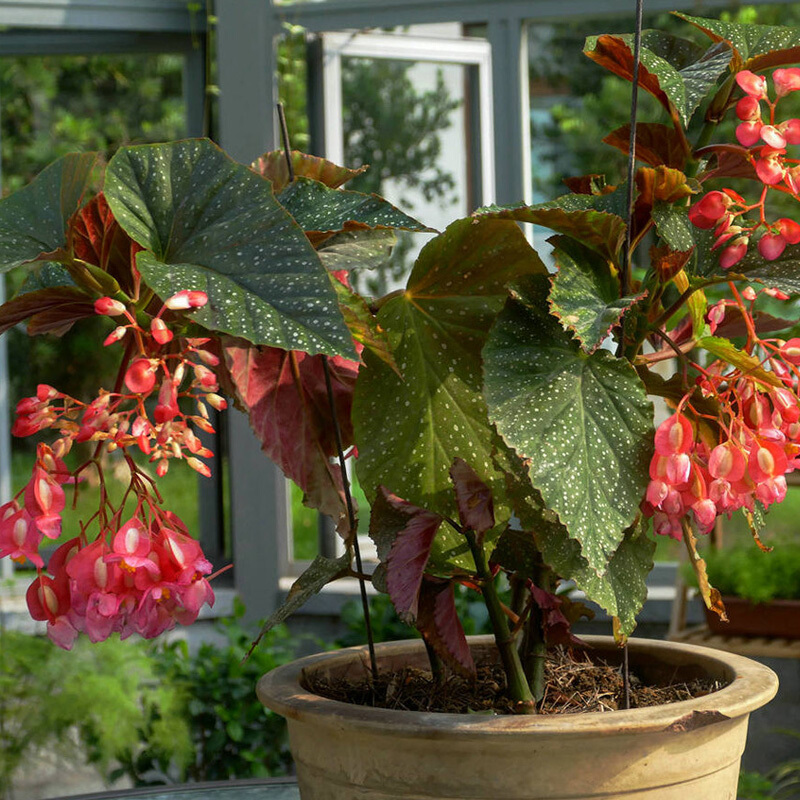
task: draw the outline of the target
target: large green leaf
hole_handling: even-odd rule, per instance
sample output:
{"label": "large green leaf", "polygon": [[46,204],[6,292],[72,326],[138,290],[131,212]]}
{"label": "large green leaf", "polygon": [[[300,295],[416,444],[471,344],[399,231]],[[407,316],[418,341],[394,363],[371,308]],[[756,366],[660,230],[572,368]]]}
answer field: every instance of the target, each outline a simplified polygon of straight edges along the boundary
{"label": "large green leaf", "polygon": [[653,557],[655,550],[655,541],[645,533],[644,525],[637,525],[625,532],[624,537],[609,560],[607,569],[602,576],[598,576],[581,553],[580,543],[569,537],[564,527],[557,523],[542,521],[534,531],[536,542],[546,563],[565,579],[572,579],[585,594],[587,598],[601,606],[609,615],[619,618],[624,635],[631,634],[636,626],[636,617],[643,606],[647,596],[646,579],[653,567]]}
{"label": "large green leaf", "polygon": [[[499,521],[501,516],[498,499],[503,497],[504,481],[492,463],[492,432],[481,391],[480,354],[488,329],[506,297],[505,283],[517,275],[536,272],[542,274],[547,272],[514,221],[471,218],[457,221],[423,249],[410,276],[406,291],[385,302],[378,315],[378,322],[387,333],[402,378],[372,352],[363,352],[364,364],[357,379],[353,409],[356,443],[360,451],[357,466],[360,483],[370,499],[379,485],[421,507],[453,516],[458,512],[449,471],[455,457],[462,457],[493,491]],[[432,563],[471,567],[472,563],[461,538],[443,527],[433,548]]]}
{"label": "large green leaf", "polygon": [[783,26],[769,26],[701,18],[675,12],[679,17],[697,27],[717,43],[728,42],[734,50],[735,58],[732,66],[734,71],[745,69],[755,71],[786,64],[794,64],[800,60],[800,29]]}
{"label": "large green leaf", "polygon": [[576,239],[608,259],[615,260],[625,238],[625,194],[619,189],[614,193],[603,195],[573,194],[563,196],[549,202],[532,206],[521,204],[503,207],[499,206],[488,206],[478,210],[475,216],[515,220],[541,225]]}
{"label": "large green leaf", "polygon": [[208,140],[188,140],[164,145],[150,145],[122,148],[110,161],[106,176],[105,195],[117,221],[145,250],[138,255],[137,264],[146,282],[164,299],[180,289],[204,290],[209,296],[209,304],[195,313],[194,318],[209,329],[229,333],[257,344],[313,353],[353,355],[352,341],[344,323],[328,275],[300,227],[273,197],[270,183],[231,159]]}
{"label": "large green leaf", "polygon": [[50,253],[66,245],[67,222],[83,202],[96,159],[96,153],[69,154],[57,160],[40,173],[30,184],[0,202],[0,273],[37,259],[40,255]]}
{"label": "large green leaf", "polygon": [[386,228],[392,229],[397,228],[414,231],[430,231],[426,227],[377,195],[346,190],[329,188],[322,183],[308,178],[299,177],[278,194],[277,199],[308,234],[329,234],[344,230]]}
{"label": "large green leaf", "polygon": [[653,410],[640,380],[630,364],[601,349],[587,356],[546,309],[547,279],[531,278],[518,287],[518,300],[511,300],[501,312],[484,349],[485,392],[491,418],[504,440],[527,461],[529,476],[548,508],[556,512],[571,536],[581,543],[582,552],[593,570],[600,576],[622,540],[623,531],[635,520],[648,480],[647,466],[653,450]]}
{"label": "large green leaf", "polygon": [[559,237],[559,243],[554,252],[558,272],[553,279],[550,294],[550,303],[553,314],[559,318],[563,327],[574,332],[587,352],[594,352],[621,318],[625,311],[641,299],[642,294],[619,298],[619,279],[610,269],[608,262],[576,242],[565,237]]}
{"label": "large green leaf", "polygon": [[[687,125],[694,112],[727,68],[731,60],[730,50],[725,45],[715,44],[705,52],[691,41],[661,31],[649,30],[643,33],[640,57],[639,85],[651,94],[667,108],[675,112],[683,125]],[[614,73],[628,80],[632,80],[634,35],[606,35],[587,37],[584,49],[586,55]]]}

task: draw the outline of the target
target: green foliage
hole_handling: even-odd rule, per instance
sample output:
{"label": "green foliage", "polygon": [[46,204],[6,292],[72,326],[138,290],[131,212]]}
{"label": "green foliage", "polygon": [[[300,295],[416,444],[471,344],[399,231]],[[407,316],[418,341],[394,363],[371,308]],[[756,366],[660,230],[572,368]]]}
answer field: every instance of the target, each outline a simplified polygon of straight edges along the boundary
{"label": "green foliage", "polygon": [[52,749],[71,759],[86,758],[103,769],[109,769],[124,754],[138,749],[142,731],[152,722],[150,736],[153,747],[176,763],[185,764],[192,754],[189,727],[181,712],[180,689],[161,674],[141,643],[114,639],[94,645],[85,640],[77,642],[74,651],[67,654],[45,639],[0,629],[0,797],[10,790],[15,772],[26,759],[40,749]]}
{"label": "green foliage", "polygon": [[775,599],[800,599],[800,543],[777,543],[771,553],[766,553],[753,546],[739,546],[706,551],[705,555],[710,583],[724,595],[734,595],[742,597],[753,603],[765,603]]}
{"label": "green foliage", "polygon": [[184,641],[155,643],[151,651],[155,672],[165,684],[174,688],[181,700],[181,721],[188,731],[190,740],[190,759],[176,759],[174,754],[160,744],[160,718],[154,708],[140,731],[140,741],[119,758],[120,765],[109,774],[112,779],[127,775],[139,786],[169,782],[204,781],[265,777],[287,774],[291,763],[284,719],[262,707],[255,696],[255,686],[259,678],[268,671],[294,658],[294,642],[285,629],[273,629],[245,663],[241,662],[255,634],[241,625],[244,608],[238,600],[234,617],[220,622],[218,629],[223,643],[203,642],[193,653]]}

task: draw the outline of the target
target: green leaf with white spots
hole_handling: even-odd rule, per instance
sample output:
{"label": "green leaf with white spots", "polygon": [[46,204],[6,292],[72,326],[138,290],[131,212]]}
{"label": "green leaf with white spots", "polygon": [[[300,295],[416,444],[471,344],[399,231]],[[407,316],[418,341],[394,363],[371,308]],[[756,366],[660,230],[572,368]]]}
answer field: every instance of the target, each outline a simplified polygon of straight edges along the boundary
{"label": "green leaf with white spots", "polygon": [[648,482],[648,465],[653,449],[653,409],[642,383],[631,364],[602,349],[587,355],[547,311],[547,279],[531,278],[516,286],[515,294],[498,317],[484,349],[485,394],[490,416],[502,438],[526,461],[530,480],[548,508],[556,512],[572,538],[579,540],[583,556],[599,576],[622,540],[624,530],[634,522]]}
{"label": "green leaf with white spots", "polygon": [[792,295],[800,294],[800,245],[789,245],[778,258],[772,261],[766,261],[752,245],[746,257],[731,269],[730,273],[744,275],[747,280],[759,283],[765,286],[778,289]]}
{"label": "green leaf with white spots", "polygon": [[693,233],[694,229],[688,217],[687,208],[683,206],[677,206],[670,203],[656,202],[653,206],[651,214],[658,234],[674,251],[689,251],[695,244]]}
{"label": "green leaf with white spots", "polygon": [[42,255],[50,253],[66,246],[67,221],[80,208],[85,196],[97,157],[96,153],[66,155],[45,168],[31,183],[0,202],[0,273],[36,260]]}
{"label": "green leaf with white spots", "polygon": [[[481,352],[487,332],[507,296],[505,284],[514,277],[528,273],[546,274],[545,268],[514,221],[470,218],[452,223],[445,232],[427,244],[415,264],[405,292],[385,301],[378,314],[378,323],[386,332],[402,378],[372,352],[365,351],[355,390],[353,413],[356,443],[360,451],[357,466],[359,480],[369,499],[373,498],[378,484],[420,507],[455,517],[458,512],[449,471],[455,457],[463,458],[492,490],[498,522],[503,518],[504,479],[492,462],[493,436],[481,390]],[[462,537],[443,525],[435,543],[431,562],[441,569],[474,568]]]}
{"label": "green leaf with white spots", "polygon": [[619,618],[624,635],[630,635],[636,626],[636,617],[641,610],[647,597],[646,579],[654,564],[655,541],[647,535],[642,524],[636,525],[626,531],[621,542],[609,559],[607,569],[600,577],[582,555],[580,543],[569,537],[564,527],[557,523],[542,521],[534,531],[536,542],[546,563],[563,578],[574,580],[578,588],[583,591],[588,599],[602,607],[609,615]]}
{"label": "green leaf with white spots", "polygon": [[274,197],[270,183],[245,166],[234,161],[208,140],[187,140],[169,144],[121,148],[108,165],[104,192],[114,216],[127,233],[146,249],[138,254],[137,265],[148,285],[164,300],[180,289],[206,291],[210,303],[193,313],[194,320],[212,330],[225,332],[257,344],[318,354],[354,356],[352,341],[343,320],[329,276],[302,230]]}
{"label": "green leaf with white spots", "polygon": [[549,202],[532,206],[521,204],[509,206],[487,206],[475,212],[475,217],[486,218],[510,219],[548,227],[557,232],[572,237],[606,258],[615,260],[624,241],[626,226],[624,220],[626,202],[624,192],[617,190],[609,195],[568,194]]}
{"label": "green leaf with white spots", "polygon": [[324,241],[317,249],[318,255],[325,267],[331,271],[344,270],[377,269],[388,264],[397,238],[393,230],[387,229],[343,231]]}
{"label": "green leaf with white spots", "polygon": [[558,236],[558,246],[553,250],[558,271],[553,279],[549,299],[552,312],[560,320],[563,327],[574,332],[587,352],[594,352],[621,318],[625,311],[641,299],[643,294],[619,297],[619,279],[611,270],[607,261],[573,240]]}
{"label": "green leaf with white spots", "polygon": [[[685,125],[706,95],[715,89],[720,76],[726,71],[732,55],[726,46],[715,44],[706,51],[689,40],[656,30],[643,31],[640,56],[639,85],[651,94]],[[629,81],[633,79],[633,60],[634,38],[632,34],[618,35],[604,35],[588,37],[583,52],[597,63]]]}
{"label": "green leaf with white spots", "polygon": [[299,177],[277,195],[277,199],[314,241],[314,234],[328,234],[345,230],[396,228],[413,231],[427,231],[431,230],[377,195],[339,189],[332,189],[315,180]]}
{"label": "green leaf with white spots", "polygon": [[784,26],[771,26],[701,18],[675,12],[677,16],[697,27],[716,43],[729,43],[734,51],[734,61],[731,66],[734,72],[745,69],[756,71],[783,65],[796,64],[800,59],[800,29]]}

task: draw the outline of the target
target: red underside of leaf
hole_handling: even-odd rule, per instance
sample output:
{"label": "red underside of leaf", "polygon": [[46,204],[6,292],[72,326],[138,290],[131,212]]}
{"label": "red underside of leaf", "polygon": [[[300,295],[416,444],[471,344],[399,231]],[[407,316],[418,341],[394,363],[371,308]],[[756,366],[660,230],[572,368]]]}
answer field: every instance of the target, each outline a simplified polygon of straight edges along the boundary
{"label": "red underside of leaf", "polygon": [[93,302],[79,289],[65,286],[44,289],[27,293],[15,298],[0,306],[0,335],[22,321],[29,320],[28,331],[31,335],[49,332],[62,334],[78,320],[95,314]]}
{"label": "red underside of leaf", "polygon": [[449,666],[459,672],[469,675],[475,675],[475,666],[455,605],[454,590],[452,582],[426,576],[421,587],[417,627],[428,643]]}
{"label": "red underside of leaf", "polygon": [[545,640],[549,646],[580,643],[578,639],[571,634],[569,621],[561,610],[562,601],[559,597],[544,590],[531,583],[530,588],[534,601],[541,610]]}
{"label": "red underside of leaf", "polygon": [[[323,370],[323,356],[266,347],[255,347],[241,340],[231,340],[224,349],[228,368],[239,401],[249,415],[251,424],[266,453],[306,493],[305,504],[339,519],[345,508],[339,465],[330,462],[337,450]],[[359,364],[340,357],[328,359],[337,416],[345,450],[352,445],[353,436],[351,417],[352,395]]]}
{"label": "red underside of leaf", "polygon": [[68,240],[75,257],[103,269],[116,279],[123,291],[130,294],[134,291],[133,263],[135,265],[135,255],[142,248],[129,237],[116,221],[103,194],[99,193],[72,217],[69,223]]}
{"label": "red underside of leaf", "polygon": [[397,533],[386,562],[387,574],[387,587],[394,606],[402,619],[413,623],[418,615],[418,605],[420,589],[433,542],[442,520],[438,514],[421,509],[383,491],[386,499],[395,509],[403,511],[408,517],[405,527]]}
{"label": "red underside of leaf", "polygon": [[472,530],[481,536],[493,527],[495,523],[493,507],[493,499],[491,491],[481,480],[475,471],[462,458],[456,458],[450,470],[450,476],[454,485],[460,521],[463,526]]}

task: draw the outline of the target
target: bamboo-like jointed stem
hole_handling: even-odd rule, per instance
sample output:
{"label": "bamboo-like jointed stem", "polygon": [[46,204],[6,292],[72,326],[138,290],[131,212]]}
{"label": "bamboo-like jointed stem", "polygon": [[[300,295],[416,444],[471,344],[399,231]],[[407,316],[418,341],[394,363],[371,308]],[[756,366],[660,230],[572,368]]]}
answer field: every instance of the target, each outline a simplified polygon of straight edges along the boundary
{"label": "bamboo-like jointed stem", "polygon": [[536,714],[535,699],[529,686],[521,660],[509,628],[507,618],[503,610],[483,546],[478,542],[474,532],[469,530],[463,530],[474,559],[484,599],[507,680],[509,695],[516,702],[518,713]]}

